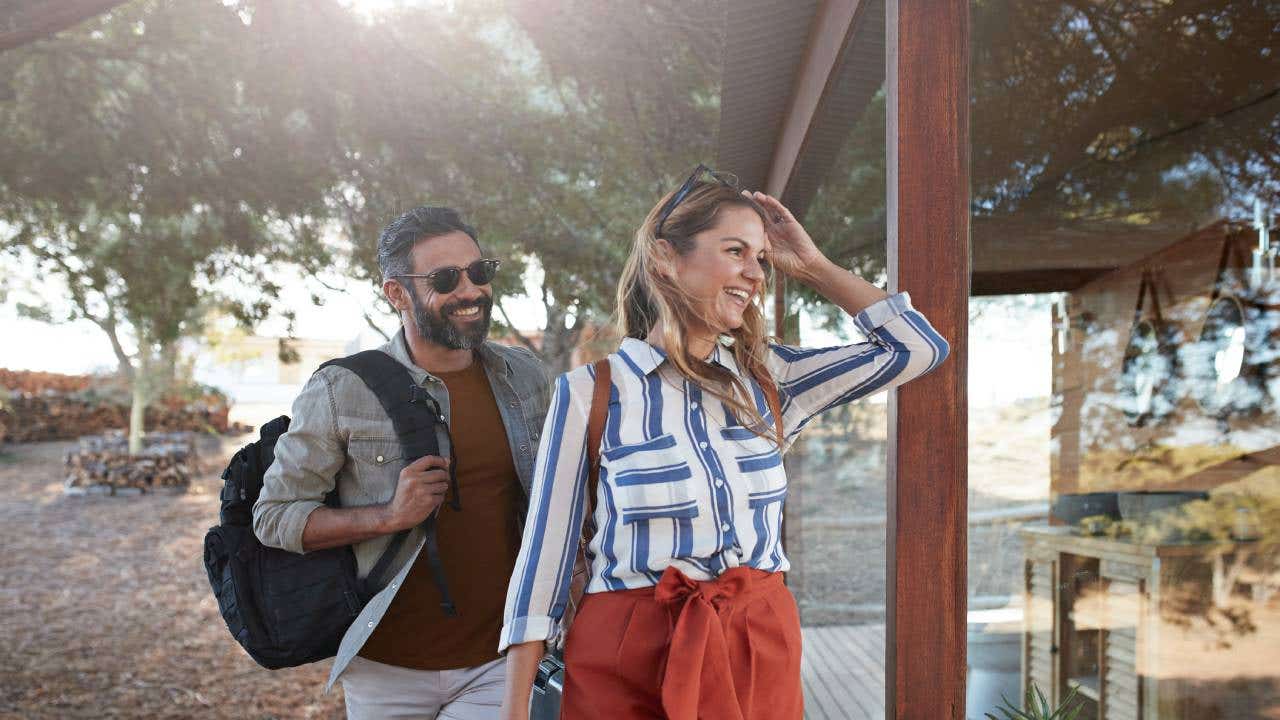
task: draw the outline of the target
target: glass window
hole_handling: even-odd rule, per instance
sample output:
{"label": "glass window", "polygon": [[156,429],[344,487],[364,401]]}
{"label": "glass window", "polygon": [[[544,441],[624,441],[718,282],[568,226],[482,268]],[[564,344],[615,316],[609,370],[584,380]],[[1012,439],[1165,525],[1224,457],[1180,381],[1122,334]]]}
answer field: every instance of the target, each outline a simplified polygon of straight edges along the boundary
{"label": "glass window", "polygon": [[1280,280],[1271,236],[1280,212],[1280,6],[1274,3],[1106,2],[1007,2],[972,3],[972,208],[973,276],[971,382],[969,717],[976,718],[1033,684],[1057,703],[1075,689],[1081,719],[1240,720],[1280,717]]}

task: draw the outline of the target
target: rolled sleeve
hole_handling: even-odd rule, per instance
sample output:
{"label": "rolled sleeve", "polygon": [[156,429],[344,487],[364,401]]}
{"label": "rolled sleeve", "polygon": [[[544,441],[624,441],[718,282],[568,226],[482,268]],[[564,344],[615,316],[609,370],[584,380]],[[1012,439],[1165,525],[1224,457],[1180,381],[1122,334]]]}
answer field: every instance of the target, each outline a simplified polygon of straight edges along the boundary
{"label": "rolled sleeve", "polygon": [[303,554],[302,536],[310,513],[324,504],[324,497],[335,488],[336,476],[345,462],[346,452],[337,429],[332,386],[324,371],[313,374],[293,404],[289,430],[280,436],[275,447],[275,459],[264,475],[262,491],[254,507],[253,525],[255,534],[264,545]]}
{"label": "rolled sleeve", "polygon": [[593,381],[585,367],[557,378],[544,426],[535,471],[528,515],[524,528],[520,551],[509,583],[498,652],[505,652],[510,645],[552,639],[557,633],[567,600],[587,502],[587,458],[586,447],[587,413],[582,397],[589,397]]}
{"label": "rolled sleeve", "polygon": [[908,293],[901,292],[877,301],[853,317],[854,326],[867,337],[867,341],[817,349],[772,344],[768,361],[771,373],[778,381],[783,403],[784,431],[789,438],[795,435],[813,418],[831,408],[902,384],[927,373],[941,363],[949,353],[949,344],[934,329],[925,317],[913,308]]}

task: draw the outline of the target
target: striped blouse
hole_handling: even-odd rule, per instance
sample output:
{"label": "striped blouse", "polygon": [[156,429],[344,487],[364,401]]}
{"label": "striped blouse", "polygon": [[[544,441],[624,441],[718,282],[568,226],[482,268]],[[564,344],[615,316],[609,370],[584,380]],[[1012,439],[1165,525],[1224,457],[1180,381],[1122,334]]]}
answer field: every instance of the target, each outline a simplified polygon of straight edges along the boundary
{"label": "striped blouse", "polygon": [[[683,378],[657,348],[629,337],[610,358],[612,377],[610,403],[601,446],[601,468],[593,521],[596,531],[587,549],[591,559],[587,593],[654,586],[667,566],[674,565],[694,580],[711,580],[727,569],[744,565],[768,571],[787,571],[790,566],[781,544],[780,529],[787,482],[780,452],[771,439],[759,437],[737,420],[727,406]],[[594,368],[583,366],[557,377],[542,436],[521,548],[508,590],[500,647],[555,637],[567,601],[571,574],[587,502],[587,420],[593,393]],[[908,381],[933,369],[948,355],[948,344],[911,305],[906,292],[875,302],[853,319],[868,341],[818,350],[772,344],[767,364],[779,387],[786,447],[811,419],[828,409]],[[739,372],[731,352],[716,346],[710,360],[737,374],[754,393],[756,405],[772,430],[774,419],[759,385]]]}

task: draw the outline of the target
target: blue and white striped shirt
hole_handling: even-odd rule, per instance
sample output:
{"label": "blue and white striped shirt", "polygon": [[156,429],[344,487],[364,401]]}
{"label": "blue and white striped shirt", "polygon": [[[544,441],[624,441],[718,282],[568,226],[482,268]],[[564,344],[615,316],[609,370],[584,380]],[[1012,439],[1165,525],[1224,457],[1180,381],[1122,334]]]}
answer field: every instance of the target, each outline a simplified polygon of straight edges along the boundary
{"label": "blue and white striped shirt", "polygon": [[[788,488],[780,452],[771,439],[758,436],[739,422],[725,405],[681,376],[658,348],[629,337],[611,357],[612,390],[601,448],[601,468],[593,521],[597,529],[587,549],[591,562],[587,593],[655,586],[666,566],[674,565],[694,580],[711,580],[729,568],[743,565],[769,571],[786,571],[790,567],[780,541],[783,502]],[[508,590],[500,651],[513,644],[555,637],[565,607],[587,499],[587,422],[593,393],[594,369],[585,365],[558,377],[542,435],[521,549]],[[906,382],[931,370],[946,357],[950,348],[923,316],[911,308],[907,293],[899,293],[871,305],[854,318],[855,326],[870,339],[863,343],[817,349],[772,345],[766,364],[779,386],[787,447],[809,421],[827,409]],[[710,359],[738,375],[755,396],[756,405],[771,429],[775,422],[759,385],[739,372],[731,352],[716,346]]]}

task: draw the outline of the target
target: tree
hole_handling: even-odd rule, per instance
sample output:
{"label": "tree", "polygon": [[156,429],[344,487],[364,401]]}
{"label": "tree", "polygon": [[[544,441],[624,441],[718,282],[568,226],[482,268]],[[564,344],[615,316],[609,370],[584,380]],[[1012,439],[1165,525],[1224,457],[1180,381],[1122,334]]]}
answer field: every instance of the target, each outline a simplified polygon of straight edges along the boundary
{"label": "tree", "polygon": [[467,4],[466,12],[406,7],[379,17],[348,42],[361,48],[360,74],[348,85],[352,111],[344,131],[330,204],[355,244],[353,273],[380,286],[374,253],[374,237],[393,216],[419,203],[459,205],[481,231],[482,241],[506,262],[496,289],[497,318],[505,319],[503,297],[518,290],[521,273],[533,263],[545,269],[542,299],[548,319],[539,344],[508,325],[505,329],[540,354],[555,370],[565,370],[586,329],[605,321],[630,239],[649,207],[699,160],[710,157],[718,104],[719,42],[715,37],[693,37],[721,27],[716,4],[695,17],[681,2],[650,2],[565,10],[553,5],[520,2]]}
{"label": "tree", "polygon": [[0,119],[8,130],[0,144],[0,217],[12,231],[0,248],[33,263],[43,276],[61,279],[69,294],[27,310],[48,319],[89,319],[107,333],[132,392],[130,451],[140,450],[145,408],[171,377],[179,339],[195,335],[208,310],[216,306],[249,325],[269,315],[278,288],[270,278],[271,262],[323,254],[312,217],[327,181],[323,156],[312,151],[325,131],[321,122],[280,102],[257,102],[265,97],[277,97],[277,76],[257,62],[272,45],[255,36],[246,7],[190,0],[183,2],[134,2],[66,34],[0,55],[0,75],[9,79]]}

